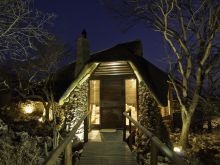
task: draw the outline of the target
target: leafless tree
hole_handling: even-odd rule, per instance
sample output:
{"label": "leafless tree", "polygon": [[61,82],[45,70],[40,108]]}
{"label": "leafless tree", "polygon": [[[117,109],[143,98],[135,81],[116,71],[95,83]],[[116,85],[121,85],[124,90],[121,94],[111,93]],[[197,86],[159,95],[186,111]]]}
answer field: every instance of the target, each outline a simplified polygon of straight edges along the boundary
{"label": "leafless tree", "polygon": [[53,14],[45,14],[33,8],[33,0],[1,0],[0,3],[0,58],[1,60],[10,58],[16,60],[23,60],[31,58],[31,54],[27,52],[35,48],[34,47],[33,42],[38,42],[42,43],[46,41],[45,40],[53,38],[52,37],[45,27],[52,22],[50,22],[54,16]]}
{"label": "leafless tree", "polygon": [[[51,40],[46,42],[48,44],[41,44],[36,47],[35,58],[23,61],[11,60],[11,72],[15,74],[14,80],[15,79],[17,80],[15,84],[10,83],[9,89],[15,93],[16,100],[36,100],[40,101],[43,105],[45,110],[45,123],[51,125],[53,129],[53,147],[55,148],[58,143],[58,133],[57,120],[56,122],[58,116],[57,112],[57,105],[55,101],[55,90],[54,77],[59,69],[61,64],[65,58],[68,58],[70,54],[70,50],[68,46],[57,40]],[[51,120],[51,116],[52,118],[52,123]],[[51,114],[52,111],[52,117]]]}
{"label": "leafless tree", "polygon": [[[33,0],[2,0],[0,3],[0,59],[2,63],[8,62],[6,65],[11,65],[15,67],[12,67],[16,73],[18,79],[19,85],[19,92],[21,89],[26,90],[27,86],[33,81],[37,74],[38,76],[39,68],[33,72],[33,68],[28,67],[31,66],[30,62],[33,62],[35,57],[33,57],[37,54],[32,51],[37,49],[35,47],[36,43],[41,43],[46,44],[46,42],[54,37],[47,31],[47,25],[51,23],[50,21],[54,18],[54,14],[45,14],[33,8]],[[7,76],[1,74],[2,79],[1,86],[7,88],[11,85],[5,77]],[[28,80],[26,83],[26,87],[24,87],[24,80]]]}
{"label": "leafless tree", "polygon": [[54,104],[53,75],[57,69],[59,62],[67,52],[66,46],[54,40],[54,37],[48,31],[47,25],[51,25],[51,20],[56,16],[53,14],[43,13],[35,8],[33,4],[34,0],[1,0],[0,3],[0,62],[11,69],[11,73],[15,75],[14,79],[16,79],[17,84],[10,83],[10,80],[4,80],[7,76],[2,76],[3,78],[0,85],[13,91],[16,91],[17,95],[24,99],[37,99],[43,102],[46,112],[46,121],[49,121],[49,109],[54,108]]}
{"label": "leafless tree", "polygon": [[46,112],[46,121],[49,122],[49,109],[53,106],[54,100],[54,82],[53,78],[59,67],[63,59],[67,58],[70,54],[70,50],[67,45],[57,40],[51,40],[46,42],[48,44],[41,44],[36,47],[37,51],[35,53],[35,58],[24,61],[17,61],[11,60],[11,71],[15,73],[17,81],[16,86],[12,86],[13,90],[17,92],[17,96],[24,100],[29,99],[37,99],[41,101],[44,105]]}
{"label": "leafless tree", "polygon": [[[217,0],[199,0],[195,1],[189,0],[122,0],[118,1],[110,0],[106,0],[107,6],[114,10],[117,15],[121,18],[126,19],[129,27],[140,22],[144,23],[150,28],[152,28],[160,33],[163,37],[167,45],[172,51],[171,56],[174,63],[170,66],[172,71],[174,65],[178,71],[175,77],[173,74],[169,74],[170,80],[174,88],[180,105],[182,120],[183,122],[180,140],[180,145],[185,149],[187,146],[189,130],[193,114],[198,105],[200,99],[203,83],[204,85],[204,80],[213,67],[220,59],[220,40],[219,36],[220,28],[220,2]],[[177,79],[180,81],[175,81]]]}

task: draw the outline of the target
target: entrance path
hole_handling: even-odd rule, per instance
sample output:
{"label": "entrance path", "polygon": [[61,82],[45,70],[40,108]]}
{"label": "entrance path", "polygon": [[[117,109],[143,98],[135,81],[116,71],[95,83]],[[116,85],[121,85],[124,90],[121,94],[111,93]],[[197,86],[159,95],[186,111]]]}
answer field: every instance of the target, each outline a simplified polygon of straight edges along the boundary
{"label": "entrance path", "polygon": [[94,130],[89,133],[89,139],[88,143],[85,144],[83,152],[80,161],[79,165],[137,165],[136,160],[136,155],[129,150],[129,148],[125,142],[123,142],[122,137],[123,137],[122,132],[121,130],[106,132],[101,132],[97,130]]}

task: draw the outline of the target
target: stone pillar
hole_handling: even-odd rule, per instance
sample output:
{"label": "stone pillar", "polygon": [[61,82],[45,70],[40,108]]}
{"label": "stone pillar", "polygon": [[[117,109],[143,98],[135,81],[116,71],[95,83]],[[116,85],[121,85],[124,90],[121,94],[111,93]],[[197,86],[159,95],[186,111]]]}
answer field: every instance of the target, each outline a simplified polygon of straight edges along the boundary
{"label": "stone pillar", "polygon": [[[68,101],[64,103],[65,112],[66,120],[65,118],[66,125],[66,129],[67,131],[71,131],[73,127],[80,118],[84,115],[87,110],[88,106],[88,88],[89,90],[88,84],[88,80],[82,83],[84,84],[78,84],[75,89],[71,92],[68,98]],[[84,127],[80,127],[78,131],[77,130],[77,134],[84,132]]]}
{"label": "stone pillar", "polygon": [[[138,98],[139,104],[138,102],[139,108],[139,113],[138,120],[142,126],[143,126],[150,131],[155,135],[163,142],[170,146],[169,134],[164,124],[162,117],[160,113],[160,109],[158,103],[156,102],[147,86],[144,82],[140,82],[138,86]],[[144,154],[150,152],[150,144],[149,137],[144,136],[143,133],[138,131],[138,135],[136,140],[136,144],[139,149],[143,150]]]}
{"label": "stone pillar", "polygon": [[77,41],[76,55],[76,59],[75,74],[74,72],[75,77],[77,76],[82,69],[84,65],[87,61],[89,58],[90,53],[90,49],[89,42],[87,38],[87,34],[85,30],[82,31],[82,35]]}

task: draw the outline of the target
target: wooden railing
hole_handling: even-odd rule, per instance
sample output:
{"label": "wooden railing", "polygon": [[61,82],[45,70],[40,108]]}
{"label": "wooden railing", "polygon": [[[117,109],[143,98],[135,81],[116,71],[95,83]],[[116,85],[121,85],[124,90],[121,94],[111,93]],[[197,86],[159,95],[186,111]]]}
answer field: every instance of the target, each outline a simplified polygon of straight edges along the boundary
{"label": "wooden railing", "polygon": [[86,127],[87,122],[87,118],[91,111],[90,111],[84,115],[80,119],[73,128],[69,134],[60,144],[50,155],[46,160],[44,164],[45,165],[52,165],[56,164],[57,161],[61,153],[65,151],[65,165],[72,165],[72,139],[74,144],[75,134],[76,132],[83,121],[86,123],[84,123],[86,128],[86,130],[84,127],[84,134],[88,133],[87,132],[87,125]]}
{"label": "wooden railing", "polygon": [[157,165],[157,161],[158,151],[159,150],[163,153],[171,160],[172,160],[175,165],[186,165],[186,164],[175,152],[170,149],[155,136],[155,135],[145,128],[139,123],[129,116],[130,115],[126,113],[128,112],[123,112],[124,116],[130,120],[138,129],[142,131],[142,133],[149,137],[150,138],[151,148],[151,153],[150,164],[153,165]]}

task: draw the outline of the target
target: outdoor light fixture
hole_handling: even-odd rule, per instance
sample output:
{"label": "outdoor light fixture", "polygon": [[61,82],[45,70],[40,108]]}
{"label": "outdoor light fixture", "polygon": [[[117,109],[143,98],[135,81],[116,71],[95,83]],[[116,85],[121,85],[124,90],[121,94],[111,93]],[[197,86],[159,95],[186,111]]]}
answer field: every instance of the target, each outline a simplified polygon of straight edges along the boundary
{"label": "outdoor light fixture", "polygon": [[38,119],[39,122],[43,122],[43,117],[42,117]]}
{"label": "outdoor light fixture", "polygon": [[24,111],[24,113],[29,114],[31,114],[33,111],[33,106],[30,104],[26,105],[25,105],[23,109]]}
{"label": "outdoor light fixture", "polygon": [[181,153],[182,151],[182,147],[181,146],[177,147],[177,146],[172,149],[177,153]]}

